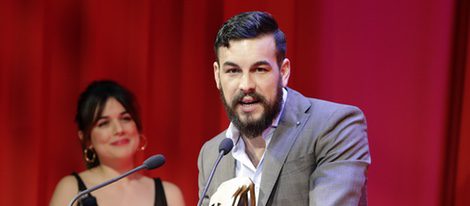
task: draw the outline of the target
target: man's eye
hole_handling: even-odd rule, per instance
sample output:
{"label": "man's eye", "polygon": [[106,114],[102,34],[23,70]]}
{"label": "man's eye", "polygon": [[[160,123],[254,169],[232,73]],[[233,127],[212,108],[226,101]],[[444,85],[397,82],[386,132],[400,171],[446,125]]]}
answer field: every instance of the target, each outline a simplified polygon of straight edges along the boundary
{"label": "man's eye", "polygon": [[227,68],[226,73],[238,73],[239,69],[228,69]]}
{"label": "man's eye", "polygon": [[256,67],[256,72],[266,72],[267,70],[267,69],[262,67],[258,67],[257,69]]}

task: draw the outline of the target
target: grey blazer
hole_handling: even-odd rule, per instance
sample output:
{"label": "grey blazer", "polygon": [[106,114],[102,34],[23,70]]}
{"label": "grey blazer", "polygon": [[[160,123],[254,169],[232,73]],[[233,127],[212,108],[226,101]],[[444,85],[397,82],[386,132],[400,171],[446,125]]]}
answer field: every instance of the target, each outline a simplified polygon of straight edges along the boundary
{"label": "grey blazer", "polygon": [[[288,95],[282,117],[269,145],[265,152],[261,183],[257,205],[322,205],[367,205],[366,184],[368,167],[371,161],[367,137],[367,129],[364,115],[358,108],[311,98],[307,98],[294,90],[288,88]],[[205,185],[211,169],[218,155],[218,145],[225,137],[225,131],[204,144],[198,157],[199,181],[199,199]],[[204,200],[203,205],[208,205],[209,199],[221,183],[235,177],[235,160],[230,152],[221,160]]]}

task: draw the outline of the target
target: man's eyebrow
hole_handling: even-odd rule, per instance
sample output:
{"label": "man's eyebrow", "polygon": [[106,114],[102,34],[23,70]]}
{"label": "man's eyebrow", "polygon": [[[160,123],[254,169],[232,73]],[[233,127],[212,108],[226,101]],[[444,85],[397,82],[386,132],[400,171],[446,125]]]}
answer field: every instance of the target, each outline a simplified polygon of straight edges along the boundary
{"label": "man's eyebrow", "polygon": [[230,66],[235,67],[239,67],[237,64],[229,61],[226,62],[225,63],[224,61],[223,66]]}
{"label": "man's eyebrow", "polygon": [[[253,67],[265,65],[270,66],[272,65],[267,61],[263,60],[261,61],[256,62],[251,66]],[[235,63],[228,61],[226,62],[225,63],[224,61],[223,66],[227,66],[238,67],[240,66]]]}
{"label": "man's eyebrow", "polygon": [[259,61],[253,64],[252,67],[261,66],[265,65],[270,66],[272,65],[267,61],[263,60],[261,61]]}

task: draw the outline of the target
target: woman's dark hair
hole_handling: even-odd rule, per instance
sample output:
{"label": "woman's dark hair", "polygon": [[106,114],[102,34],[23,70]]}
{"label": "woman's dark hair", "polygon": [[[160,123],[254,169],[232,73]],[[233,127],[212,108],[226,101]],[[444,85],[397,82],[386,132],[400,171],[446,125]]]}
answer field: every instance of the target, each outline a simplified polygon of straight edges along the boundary
{"label": "woman's dark hair", "polygon": [[276,47],[276,57],[278,65],[280,66],[285,57],[286,53],[286,39],[284,33],[280,30],[276,21],[271,14],[265,12],[255,11],[250,12],[245,12],[237,15],[227,20],[219,30],[214,44],[214,48],[217,60],[218,62],[218,49],[223,46],[229,48],[231,40],[236,40],[249,39],[256,38],[263,35],[273,34],[274,36]]}
{"label": "woman's dark hair", "polygon": [[[109,98],[115,98],[125,109],[129,113],[136,124],[138,131],[142,132],[142,125],[138,110],[138,106],[134,95],[124,87],[113,81],[109,80],[101,80],[99,81],[94,81],[88,85],[88,86],[80,95],[78,101],[77,110],[75,118],[78,128],[82,133],[83,136],[81,140],[82,151],[84,151],[91,142],[91,131],[104,109],[106,103]],[[94,161],[85,161],[87,168],[91,168],[100,164],[98,156],[95,154],[97,158],[91,158],[92,154],[84,152],[84,159],[87,154],[89,159],[94,159]]]}

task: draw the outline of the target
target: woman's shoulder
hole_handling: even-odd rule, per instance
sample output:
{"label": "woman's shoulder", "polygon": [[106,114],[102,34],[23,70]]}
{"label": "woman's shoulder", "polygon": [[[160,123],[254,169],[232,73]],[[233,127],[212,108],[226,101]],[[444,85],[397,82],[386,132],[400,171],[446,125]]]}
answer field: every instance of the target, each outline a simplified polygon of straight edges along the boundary
{"label": "woman's shoulder", "polygon": [[180,189],[177,185],[173,183],[168,181],[163,181],[162,179],[162,184],[165,190],[165,191],[170,190],[180,190]]}
{"label": "woman's shoulder", "polygon": [[70,175],[66,175],[68,176],[63,177],[57,184],[50,203],[51,206],[58,205],[64,205],[74,197],[77,193],[78,192],[78,188],[77,181],[74,176]]}
{"label": "woman's shoulder", "polygon": [[184,200],[183,195],[179,187],[175,184],[171,182],[167,181],[162,181],[163,189],[164,187],[165,194],[168,204],[169,205],[184,206],[185,204]]}
{"label": "woman's shoulder", "polygon": [[70,190],[74,192],[72,193],[77,193],[78,191],[78,187],[76,178],[72,175],[68,175],[61,178],[61,179],[58,183],[56,188],[62,190]]}

